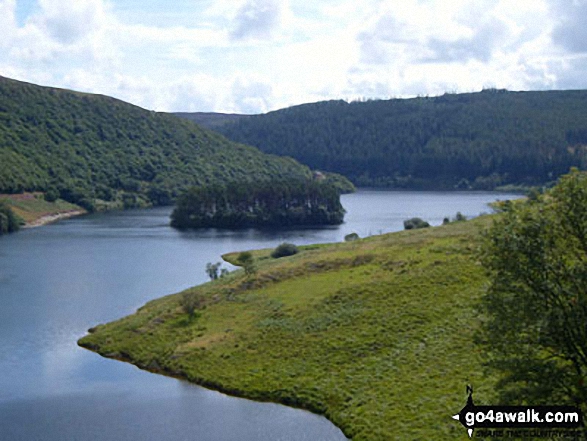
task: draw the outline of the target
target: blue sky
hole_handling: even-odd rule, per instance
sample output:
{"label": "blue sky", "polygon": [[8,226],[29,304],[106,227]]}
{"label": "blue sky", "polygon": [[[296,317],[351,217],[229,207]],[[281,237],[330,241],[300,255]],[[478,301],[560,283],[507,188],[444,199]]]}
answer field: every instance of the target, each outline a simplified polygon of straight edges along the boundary
{"label": "blue sky", "polygon": [[0,0],[0,75],[34,83],[110,95],[149,109],[164,111],[209,111],[260,113],[300,103],[331,99],[385,98],[476,91],[489,87],[523,90],[587,88],[587,0],[315,0],[178,0],[171,2],[145,0]]}

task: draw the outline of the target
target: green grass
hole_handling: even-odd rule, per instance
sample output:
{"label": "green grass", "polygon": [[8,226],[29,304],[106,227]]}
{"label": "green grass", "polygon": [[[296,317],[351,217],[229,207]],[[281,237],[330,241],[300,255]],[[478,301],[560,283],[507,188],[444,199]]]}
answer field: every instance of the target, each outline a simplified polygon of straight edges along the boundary
{"label": "green grass", "polygon": [[23,193],[25,194],[6,195],[0,194],[0,201],[4,201],[13,211],[16,215],[22,218],[25,222],[30,223],[35,221],[45,216],[52,215],[74,211],[84,211],[80,206],[58,199],[54,202],[48,202],[44,200],[42,193]]}
{"label": "green grass", "polygon": [[[146,369],[181,377],[205,386],[257,400],[274,401],[311,410],[324,415],[354,440],[432,439],[437,440],[467,439],[466,431],[450,417],[465,404],[465,384],[474,384],[476,404],[492,402],[494,378],[484,377],[480,354],[472,340],[480,319],[474,308],[483,291],[486,278],[475,256],[480,230],[489,224],[491,217],[422,230],[399,232],[348,243],[301,247],[297,255],[276,259],[269,258],[270,250],[253,251],[259,269],[255,277],[246,279],[243,271],[237,271],[220,280],[193,288],[206,296],[207,304],[198,318],[190,321],[179,305],[179,295],[172,295],[150,302],[132,315],[115,322],[95,327],[79,344],[106,356],[130,361]],[[222,257],[234,264],[237,253],[232,253]]]}

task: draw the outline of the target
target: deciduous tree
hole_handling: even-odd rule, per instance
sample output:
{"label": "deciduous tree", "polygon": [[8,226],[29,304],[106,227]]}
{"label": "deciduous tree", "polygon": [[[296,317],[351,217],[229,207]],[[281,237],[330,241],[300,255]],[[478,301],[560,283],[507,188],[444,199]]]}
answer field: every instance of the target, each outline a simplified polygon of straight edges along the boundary
{"label": "deciduous tree", "polygon": [[488,356],[486,365],[500,373],[499,390],[504,402],[536,404],[553,404],[572,403],[586,410],[587,394],[585,379],[587,372],[587,175],[573,169],[570,174],[563,177],[551,191],[527,201],[505,205],[504,212],[487,233],[481,260],[489,272],[490,286],[482,302],[482,310],[486,318],[479,336]]}

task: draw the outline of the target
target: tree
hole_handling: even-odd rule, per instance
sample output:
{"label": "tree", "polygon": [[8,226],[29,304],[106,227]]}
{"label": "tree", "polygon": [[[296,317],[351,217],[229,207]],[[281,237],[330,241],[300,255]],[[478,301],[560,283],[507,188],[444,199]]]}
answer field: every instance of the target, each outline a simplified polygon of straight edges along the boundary
{"label": "tree", "polygon": [[11,208],[7,205],[4,202],[0,201],[0,235],[16,231],[20,228],[21,223],[21,219],[15,215]]}
{"label": "tree", "polygon": [[241,252],[237,258],[237,263],[244,268],[246,276],[250,276],[254,275],[257,271],[257,269],[252,253],[247,251],[248,252]]}
{"label": "tree", "polygon": [[458,212],[457,212],[455,217],[454,220],[454,221],[459,222],[465,221],[467,220],[466,216],[464,216],[460,211]]}
{"label": "tree", "polygon": [[48,202],[54,202],[59,198],[59,194],[58,190],[54,187],[49,187],[51,188],[48,188],[44,195],[44,199]]}
{"label": "tree", "polygon": [[482,310],[486,317],[479,334],[479,342],[486,346],[487,366],[500,374],[499,389],[502,400],[507,403],[550,404],[575,404],[587,411],[587,391],[585,383],[587,372],[587,175],[576,170],[561,178],[552,190],[531,200],[504,205],[503,212],[487,233],[483,247],[482,262],[489,272],[490,286],[482,301]]}
{"label": "tree", "polygon": [[210,278],[211,280],[215,280],[219,278],[219,271],[221,264],[221,262],[214,263],[208,262],[206,265],[206,272]]}
{"label": "tree", "polygon": [[187,290],[189,291],[185,291],[181,294],[180,303],[183,310],[187,315],[190,321],[195,317],[195,311],[201,309],[204,303],[204,297],[200,294],[192,290]]}

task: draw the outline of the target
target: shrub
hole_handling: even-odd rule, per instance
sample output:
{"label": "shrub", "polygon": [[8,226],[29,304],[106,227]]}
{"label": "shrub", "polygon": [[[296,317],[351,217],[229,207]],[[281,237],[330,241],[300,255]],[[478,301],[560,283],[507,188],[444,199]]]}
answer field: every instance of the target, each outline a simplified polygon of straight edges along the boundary
{"label": "shrub", "polygon": [[206,265],[206,270],[205,270],[207,274],[211,280],[215,280],[219,278],[219,274],[221,263],[221,262],[214,263],[208,262]]}
{"label": "shrub", "polygon": [[44,199],[48,202],[55,202],[59,197],[59,192],[56,188],[52,187],[46,191],[44,195]]}
{"label": "shrub", "polygon": [[344,240],[345,242],[356,241],[354,240],[359,240],[360,238],[358,234],[353,232],[354,233],[352,233],[345,235]]}
{"label": "shrub", "polygon": [[466,221],[467,220],[466,216],[464,216],[461,212],[457,212],[454,220],[458,222],[462,221]]}
{"label": "shrub", "polygon": [[11,208],[2,202],[0,200],[0,235],[6,233],[14,232],[18,230],[23,222],[19,217],[15,215]]}
{"label": "shrub", "polygon": [[237,263],[243,267],[247,276],[250,276],[256,273],[257,270],[252,253],[248,252],[243,252],[238,255],[237,259]]}
{"label": "shrub", "polygon": [[195,314],[195,311],[201,309],[204,303],[204,297],[200,294],[194,291],[186,291],[181,294],[180,303],[183,310],[188,316],[190,320],[194,318]]}
{"label": "shrub", "polygon": [[271,257],[276,258],[284,257],[293,255],[298,253],[299,251],[296,245],[289,243],[283,243],[278,246],[275,249],[271,254]]}
{"label": "shrub", "polygon": [[412,218],[404,221],[404,228],[405,230],[418,229],[423,228],[430,227],[430,224],[420,218],[416,217]]}

